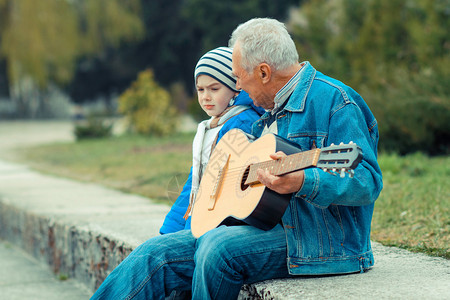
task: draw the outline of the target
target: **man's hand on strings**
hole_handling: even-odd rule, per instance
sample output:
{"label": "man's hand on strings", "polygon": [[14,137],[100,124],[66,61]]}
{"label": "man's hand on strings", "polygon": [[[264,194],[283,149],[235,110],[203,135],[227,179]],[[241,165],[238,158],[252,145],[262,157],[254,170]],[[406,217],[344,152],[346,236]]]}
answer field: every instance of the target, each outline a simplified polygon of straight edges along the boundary
{"label": "man's hand on strings", "polygon": [[[260,182],[267,187],[272,190],[280,194],[287,194],[296,192],[300,190],[303,184],[304,178],[304,171],[302,170],[290,173],[285,175],[279,176],[272,175],[268,170],[258,169],[257,172],[257,177]],[[277,160],[287,156],[286,154],[280,151],[270,155],[270,158]]]}

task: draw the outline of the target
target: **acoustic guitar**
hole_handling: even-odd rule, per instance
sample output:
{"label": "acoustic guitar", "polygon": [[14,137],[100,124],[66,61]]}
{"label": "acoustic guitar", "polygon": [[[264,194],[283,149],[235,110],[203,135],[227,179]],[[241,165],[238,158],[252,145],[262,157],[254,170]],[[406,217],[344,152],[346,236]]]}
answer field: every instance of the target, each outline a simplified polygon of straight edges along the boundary
{"label": "acoustic guitar", "polygon": [[[233,129],[226,133],[217,144],[202,177],[199,189],[193,207],[191,225],[192,235],[198,237],[222,224],[228,225],[245,224],[251,225],[264,230],[270,230],[280,221],[290,201],[292,194],[281,195],[267,188],[258,181],[256,171],[260,169],[269,170],[271,174],[279,176],[307,168],[316,167],[333,174],[340,174],[343,178],[347,172],[353,178],[354,170],[362,159],[362,150],[354,143],[335,145],[320,149],[314,149],[301,152],[295,144],[279,136],[272,134],[267,134],[254,141],[250,141],[245,133],[238,129]],[[288,156],[274,161],[269,155],[278,151],[284,152]]]}

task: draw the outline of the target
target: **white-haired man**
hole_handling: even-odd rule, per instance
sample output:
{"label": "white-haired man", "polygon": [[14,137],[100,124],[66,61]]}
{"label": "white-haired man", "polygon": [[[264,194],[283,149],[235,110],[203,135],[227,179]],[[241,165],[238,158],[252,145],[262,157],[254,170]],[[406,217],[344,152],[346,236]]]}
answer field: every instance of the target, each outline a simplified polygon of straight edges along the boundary
{"label": "white-haired man", "polygon": [[[373,257],[370,244],[370,226],[374,203],[382,188],[381,172],[377,162],[377,147],[378,137],[377,122],[361,97],[350,87],[317,71],[307,62],[300,63],[294,43],[283,24],[273,19],[253,19],[235,28],[229,43],[233,50],[233,72],[237,80],[237,88],[245,90],[257,105],[266,109],[266,113],[253,125],[252,132],[258,137],[270,131],[293,142],[303,151],[336,143],[355,141],[363,150],[363,159],[356,169],[354,178],[340,178],[316,168],[311,168],[281,176],[272,175],[269,171],[258,170],[258,180],[275,192],[290,195],[290,202],[280,222],[273,229],[266,231],[250,226],[220,226],[207,232],[198,239],[194,238],[189,229],[151,239],[136,249],[113,273],[107,285],[102,287],[101,295],[109,299],[135,298],[162,299],[173,291],[192,291],[192,299],[236,299],[243,284],[298,275],[313,275],[361,272],[373,266]],[[285,155],[279,152],[271,155],[274,160]]]}

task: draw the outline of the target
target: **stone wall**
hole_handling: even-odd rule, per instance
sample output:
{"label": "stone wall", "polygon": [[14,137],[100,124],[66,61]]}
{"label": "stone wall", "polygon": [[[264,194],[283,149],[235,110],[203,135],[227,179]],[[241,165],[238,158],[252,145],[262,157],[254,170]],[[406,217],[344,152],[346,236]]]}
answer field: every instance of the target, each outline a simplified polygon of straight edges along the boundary
{"label": "stone wall", "polygon": [[24,211],[0,201],[0,238],[6,240],[27,251],[43,263],[49,265],[55,274],[75,278],[90,289],[95,290],[112,270],[132,251],[133,247],[121,241],[94,232],[87,228],[72,226],[57,220]]}

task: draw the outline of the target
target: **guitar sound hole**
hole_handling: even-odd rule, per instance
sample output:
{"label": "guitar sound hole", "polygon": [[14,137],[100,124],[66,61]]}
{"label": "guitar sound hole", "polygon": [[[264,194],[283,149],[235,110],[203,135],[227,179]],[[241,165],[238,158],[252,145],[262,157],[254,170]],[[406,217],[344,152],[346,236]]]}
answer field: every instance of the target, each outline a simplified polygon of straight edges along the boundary
{"label": "guitar sound hole", "polygon": [[250,186],[246,184],[245,185],[246,180],[247,180],[250,169],[250,166],[248,166],[244,172],[243,175],[241,182],[241,190],[244,191]]}

